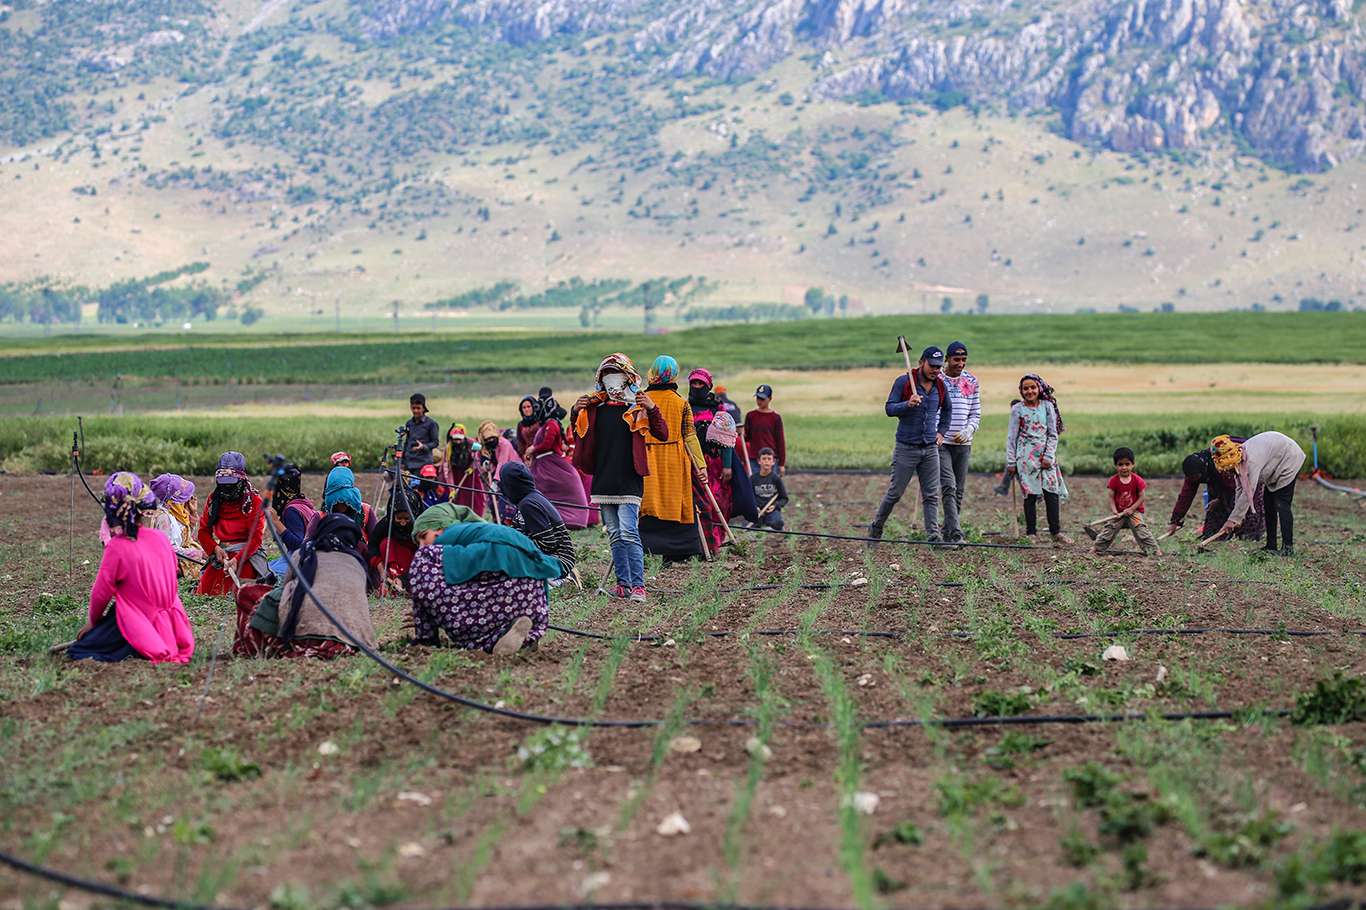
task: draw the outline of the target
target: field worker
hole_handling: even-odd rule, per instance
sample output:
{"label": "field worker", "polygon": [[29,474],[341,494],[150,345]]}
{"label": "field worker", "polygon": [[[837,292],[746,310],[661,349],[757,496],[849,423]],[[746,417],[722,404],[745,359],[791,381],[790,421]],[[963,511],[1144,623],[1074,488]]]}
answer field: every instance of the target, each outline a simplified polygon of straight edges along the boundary
{"label": "field worker", "polygon": [[951,418],[940,452],[940,481],[944,520],[943,537],[948,543],[962,542],[965,538],[960,526],[960,515],[968,474],[972,440],[980,425],[981,413],[980,384],[976,377],[966,369],[968,354],[965,343],[953,340],[947,347],[943,378],[951,408]]}
{"label": "field worker", "polygon": [[757,452],[765,447],[774,449],[777,459],[777,470],[780,476],[785,472],[786,460],[785,434],[781,416],[772,408],[773,388],[767,384],[761,384],[755,390],[756,408],[746,413],[742,429],[745,441],[745,447],[751,460],[750,473],[758,471]]}
{"label": "field worker", "polygon": [[918,366],[909,374],[901,374],[893,383],[885,408],[886,415],[898,419],[889,485],[874,519],[868,528],[868,536],[875,539],[882,538],[885,522],[902,496],[911,478],[918,476],[927,538],[932,542],[942,542],[938,521],[940,493],[940,449],[951,422],[951,407],[946,386],[940,374],[945,361],[943,352],[934,345],[923,350]]}
{"label": "field worker", "polygon": [[199,517],[194,483],[176,474],[164,473],[153,479],[149,486],[158,503],[158,507],[152,518],[151,525],[166,534],[178,559],[178,569],[180,577],[198,581],[206,555],[197,547],[196,536]]}
{"label": "field worker", "polygon": [[[1209,447],[1185,457],[1182,466],[1184,481],[1170,516],[1167,532],[1172,535],[1181,527],[1201,485],[1205,485],[1207,496],[1206,510],[1200,530],[1201,539],[1208,539],[1223,527],[1235,504],[1237,493],[1237,475],[1235,470],[1221,471],[1216,468],[1212,451]],[[1234,536],[1246,540],[1260,539],[1264,531],[1264,489],[1260,487],[1255,492],[1251,508]],[[1235,444],[1246,441],[1241,437],[1229,437]]]}
{"label": "field worker", "polygon": [[348,453],[344,451],[340,451],[333,453],[330,457],[330,468],[341,467],[352,468],[352,460]]}
{"label": "field worker", "polygon": [[657,357],[648,372],[646,394],[661,412],[667,432],[645,436],[648,465],[641,505],[640,532],[645,552],[676,560],[698,557],[703,553],[700,527],[695,506],[694,474],[702,485],[708,482],[705,459],[696,435],[692,412],[687,400],[678,394],[679,365],[674,357],[665,354]]}
{"label": "field worker", "polygon": [[420,499],[423,509],[446,501],[450,498],[448,489],[437,482],[438,468],[433,464],[421,466],[415,479],[416,484],[413,488]]}
{"label": "field worker", "polygon": [[778,530],[785,528],[781,510],[786,507],[789,501],[784,482],[776,471],[776,455],[771,449],[765,448],[758,452],[759,470],[750,477],[754,498],[758,505],[757,520],[750,523],[749,528],[763,527]]}
{"label": "field worker", "polygon": [[710,508],[704,510],[703,526],[713,552],[725,543],[727,534],[726,519],[731,515],[734,498],[732,483],[735,473],[733,468],[736,434],[712,389],[713,381],[711,373],[703,368],[696,368],[689,373],[689,405],[693,414],[694,428],[706,462],[709,489],[720,510],[720,516],[712,515]]}
{"label": "field worker", "polygon": [[195,647],[191,627],[180,599],[176,571],[176,557],[167,536],[144,523],[156,508],[156,497],[137,474],[119,471],[106,480],[103,508],[112,536],[102,555],[99,570],[90,595],[88,620],[66,652],[72,660],[89,659],[111,663],[136,656],[155,662],[188,663]]}
{"label": "field worker", "polygon": [[519,457],[523,456],[525,452],[532,444],[540,425],[540,419],[539,415],[540,403],[538,399],[529,395],[523,397],[519,404],[519,419],[515,429],[514,444]]}
{"label": "field worker", "polygon": [[1049,531],[1055,546],[1071,545],[1071,540],[1061,529],[1060,504],[1068,498],[1066,483],[1057,459],[1058,439],[1063,427],[1061,416],[1051,387],[1038,374],[1026,374],[1019,382],[1021,400],[1012,405],[1005,454],[1007,473],[1017,479],[1023,492],[1026,535],[1033,537],[1037,532],[1037,503],[1040,498],[1044,499]]}
{"label": "field worker", "polygon": [[321,518],[313,535],[297,552],[298,574],[292,569],[282,584],[272,589],[261,585],[244,586],[238,595],[237,631],[232,652],[241,657],[328,659],[356,653],[358,649],[343,636],[332,621],[323,614],[299,580],[306,581],[317,598],[358,641],[370,648],[378,646],[367,594],[373,580],[361,526],[348,515],[335,511]]}
{"label": "field worker", "polygon": [[588,499],[583,480],[567,454],[567,438],[561,422],[567,415],[565,411],[552,396],[539,400],[537,411],[539,424],[531,444],[523,451],[523,459],[535,479],[536,487],[546,498],[555,503],[567,527],[574,530],[582,530],[591,524]]}
{"label": "field worker", "polygon": [[478,465],[477,452],[481,447],[476,440],[468,437],[464,423],[453,423],[447,432],[447,442],[437,474],[438,480],[450,486],[445,487],[450,501],[468,506],[482,516],[486,510],[486,498],[482,478],[477,470]]}
{"label": "field worker", "polygon": [[311,520],[305,536],[310,539],[315,535],[322,518],[331,513],[345,514],[360,525],[364,536],[372,532],[377,522],[373,507],[362,501],[360,490],[356,487],[354,474],[350,468],[336,467],[329,472],[325,481],[322,510]]}
{"label": "field worker", "polygon": [[407,430],[406,447],[403,456],[403,468],[412,473],[417,473],[421,467],[434,463],[435,453],[440,446],[440,436],[439,423],[429,415],[425,396],[421,393],[414,393],[410,398],[410,410],[412,415],[405,425]]}
{"label": "field worker", "polygon": [[[487,420],[480,424],[477,432],[482,446],[479,456],[479,467],[485,488],[490,491],[490,497],[498,495],[497,477],[503,466],[510,462],[519,460],[518,454],[511,440],[501,432],[494,421]],[[509,517],[509,502],[500,496],[498,503],[498,518]]]}
{"label": "field worker", "polygon": [[592,476],[591,499],[601,510],[602,522],[608,533],[612,563],[617,580],[614,596],[642,601],[646,598],[643,547],[639,524],[647,477],[652,472],[647,442],[666,442],[670,437],[665,415],[652,397],[641,388],[641,379],[629,356],[614,352],[603,359],[597,370],[594,393],[580,397],[571,409],[570,422],[576,441],[574,456],[578,469]]}
{"label": "field worker", "polygon": [[729,398],[727,387],[723,384],[718,383],[713,388],[716,397],[721,406],[732,418],[737,427],[743,425],[743,414],[739,406]]}
{"label": "field worker", "polygon": [[[1236,500],[1222,531],[1232,533],[1241,525],[1253,505],[1255,493],[1258,487],[1264,488],[1266,538],[1265,551],[1286,556],[1293,555],[1293,524],[1292,505],[1297,477],[1307,455],[1292,438],[1275,431],[1268,431],[1256,435],[1239,444],[1227,436],[1216,437],[1211,444],[1215,466],[1222,471],[1233,470],[1237,478]],[[1278,524],[1283,546],[1277,551]]]}
{"label": "field worker", "polygon": [[212,558],[202,573],[195,594],[215,595],[231,593],[235,587],[226,567],[232,567],[239,581],[243,582],[265,576],[268,572],[261,549],[265,530],[265,521],[262,497],[252,486],[247,477],[245,455],[230,450],[221,456],[214,474],[215,485],[201,517],[197,535],[200,546]]}
{"label": "field worker", "polygon": [[308,525],[316,514],[316,510],[311,500],[304,496],[301,489],[302,475],[297,465],[289,463],[284,465],[276,476],[270,506],[266,511],[266,517],[285,544],[286,551],[270,564],[271,572],[282,578],[289,568],[288,556],[298,551],[306,538]]}
{"label": "field worker", "polygon": [[541,552],[527,536],[511,528],[482,521],[467,508],[444,503],[422,513],[414,527],[420,539],[433,541],[420,546],[409,571],[409,589],[413,605],[414,644],[437,645],[442,629],[456,647],[507,656],[543,637],[548,624],[548,581],[561,575],[561,562]]}
{"label": "field worker", "polygon": [[416,518],[423,510],[420,500],[410,490],[405,494],[402,489],[394,502],[392,510],[379,520],[367,537],[371,568],[381,579],[382,590],[405,591],[408,571],[417,546],[413,538],[413,526]]}
{"label": "field worker", "polygon": [[517,508],[516,515],[509,525],[527,536],[544,553],[558,560],[562,569],[561,576],[554,583],[569,577],[574,570],[576,562],[575,549],[567,528],[555,506],[537,490],[533,476],[523,463],[514,461],[504,466],[500,475],[500,487]]}
{"label": "field worker", "polygon": [[1154,556],[1160,554],[1160,547],[1143,517],[1146,510],[1145,495],[1147,484],[1135,470],[1135,456],[1132,448],[1122,447],[1115,450],[1112,458],[1117,472],[1106,482],[1111,501],[1111,515],[1095,531],[1094,523],[1086,528],[1088,534],[1095,539],[1094,555],[1106,554],[1119,530],[1129,528],[1144,555]]}

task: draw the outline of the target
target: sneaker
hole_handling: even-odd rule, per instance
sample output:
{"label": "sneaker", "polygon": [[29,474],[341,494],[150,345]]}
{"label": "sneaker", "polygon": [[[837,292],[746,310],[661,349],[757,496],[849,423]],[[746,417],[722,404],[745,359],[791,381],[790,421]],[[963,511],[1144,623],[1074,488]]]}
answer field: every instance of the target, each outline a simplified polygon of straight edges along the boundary
{"label": "sneaker", "polygon": [[927,542],[933,546],[942,546],[945,542],[941,536],[936,535],[927,537]]}
{"label": "sneaker", "polygon": [[1064,533],[1061,532],[1051,535],[1053,543],[1055,547],[1069,546],[1073,543],[1072,539]]}
{"label": "sneaker", "polygon": [[624,599],[628,598],[630,593],[626,587],[621,584],[617,584],[614,589],[611,596],[618,599]]}
{"label": "sneaker", "polygon": [[645,602],[647,599],[646,589],[642,586],[636,586],[631,589],[629,596],[629,599],[634,602]]}
{"label": "sneaker", "polygon": [[954,544],[961,544],[966,542],[966,535],[960,530],[952,533],[947,539],[948,542]]}
{"label": "sneaker", "polygon": [[1292,557],[1295,555],[1293,546],[1288,545],[1281,547],[1280,554],[1283,557]]}
{"label": "sneaker", "polygon": [[492,650],[493,656],[500,657],[512,655],[521,649],[531,630],[532,624],[531,617],[521,616],[516,619],[509,630],[496,642]]}

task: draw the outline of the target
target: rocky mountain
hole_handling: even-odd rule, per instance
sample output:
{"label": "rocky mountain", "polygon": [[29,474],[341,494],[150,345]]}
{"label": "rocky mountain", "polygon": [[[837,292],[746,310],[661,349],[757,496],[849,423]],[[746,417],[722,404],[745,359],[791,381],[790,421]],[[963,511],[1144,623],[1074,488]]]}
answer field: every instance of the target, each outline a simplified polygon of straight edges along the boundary
{"label": "rocky mountain", "polygon": [[620,30],[628,34],[630,51],[652,62],[660,76],[701,75],[729,81],[755,78],[791,57],[814,58],[808,83],[811,96],[836,100],[866,97],[999,106],[1013,112],[1056,110],[1066,136],[1128,153],[1202,149],[1220,141],[1232,142],[1281,168],[1322,171],[1366,149],[1366,37],[1360,0],[1086,0],[1048,5],[1011,0],[612,0],[380,0],[366,4],[367,35],[388,40],[450,21],[495,25],[502,40],[521,45]]}

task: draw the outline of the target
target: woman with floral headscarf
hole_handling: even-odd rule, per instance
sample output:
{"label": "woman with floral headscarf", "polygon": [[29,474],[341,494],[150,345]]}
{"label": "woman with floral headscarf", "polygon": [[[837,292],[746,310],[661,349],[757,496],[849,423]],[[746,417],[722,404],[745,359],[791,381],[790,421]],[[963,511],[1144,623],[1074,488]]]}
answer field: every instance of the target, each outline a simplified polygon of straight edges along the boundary
{"label": "woman with floral headscarf", "polygon": [[1036,374],[1027,374],[1020,379],[1019,388],[1022,400],[1012,405],[1005,456],[1007,472],[1017,477],[1024,495],[1024,509],[1027,537],[1037,534],[1037,503],[1040,498],[1044,499],[1049,530],[1055,547],[1070,544],[1071,540],[1061,529],[1060,504],[1068,498],[1066,482],[1057,460],[1058,438],[1063,426],[1052,388]]}
{"label": "woman with floral headscarf", "polygon": [[195,533],[198,523],[198,515],[194,484],[180,475],[165,473],[153,479],[149,486],[158,503],[158,507],[152,516],[151,525],[166,534],[178,558],[178,569],[181,577],[198,580],[206,555],[195,545]]}
{"label": "woman with floral headscarf", "polygon": [[221,456],[214,477],[215,485],[199,523],[198,540],[203,551],[210,555],[210,561],[202,573],[196,590],[196,594],[217,595],[231,593],[235,587],[227,571],[227,566],[232,566],[240,582],[266,575],[252,560],[260,551],[265,531],[265,522],[262,497],[251,485],[246,472],[246,459],[241,453],[230,451]]}
{"label": "woman with floral headscarf", "polygon": [[540,401],[538,412],[540,424],[532,443],[523,451],[523,460],[532,472],[538,490],[558,508],[567,528],[580,531],[590,525],[588,499],[581,476],[567,456],[566,437],[560,421],[568,415],[552,396]]}
{"label": "woman with floral headscarf", "polygon": [[732,419],[722,406],[713,391],[713,377],[707,369],[697,368],[689,373],[689,405],[692,410],[695,431],[704,456],[709,488],[722,514],[713,516],[709,500],[701,510],[703,526],[713,550],[722,546],[727,540],[726,520],[730,517],[734,502],[732,481],[734,477],[734,451],[737,435]]}
{"label": "woman with floral headscarf", "polygon": [[[1294,439],[1274,430],[1257,434],[1240,443],[1223,434],[1211,442],[1211,452],[1217,470],[1234,472],[1237,478],[1237,493],[1234,506],[1220,532],[1225,536],[1237,530],[1254,504],[1255,490],[1264,489],[1264,503],[1266,538],[1265,551],[1285,556],[1294,555],[1292,503],[1298,474],[1306,458],[1305,453]],[[1278,551],[1278,529],[1283,545]]]}
{"label": "woman with floral headscarf", "polygon": [[641,509],[640,530],[645,552],[664,556],[670,559],[684,559],[702,555],[702,547],[695,506],[694,477],[704,484],[708,481],[706,462],[695,430],[693,413],[687,400],[678,394],[679,365],[671,355],[659,355],[648,372],[646,394],[660,410],[666,426],[667,437],[645,439],[649,471],[645,478]]}
{"label": "woman with floral headscarf", "polygon": [[189,663],[194,647],[193,632],[179,596],[176,572],[176,556],[167,537],[144,522],[156,508],[156,497],[137,475],[127,471],[111,475],[105,484],[104,513],[112,534],[90,595],[88,620],[66,652],[70,658],[113,662],[137,655],[153,662]]}
{"label": "woman with floral headscarf", "polygon": [[449,501],[469,507],[482,517],[486,510],[486,489],[482,475],[478,470],[478,452],[481,447],[479,443],[467,435],[465,424],[454,422],[448,430],[446,447],[437,472],[437,478],[448,494]]}

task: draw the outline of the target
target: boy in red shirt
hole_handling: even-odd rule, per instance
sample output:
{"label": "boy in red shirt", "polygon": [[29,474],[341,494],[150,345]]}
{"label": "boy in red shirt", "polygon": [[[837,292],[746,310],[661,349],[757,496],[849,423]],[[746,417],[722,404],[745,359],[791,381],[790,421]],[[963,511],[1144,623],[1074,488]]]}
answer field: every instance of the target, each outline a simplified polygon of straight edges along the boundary
{"label": "boy in red shirt", "polygon": [[786,454],[785,437],[781,416],[771,408],[772,388],[767,384],[761,384],[756,389],[755,398],[757,408],[746,413],[742,429],[750,459],[751,475],[759,474],[758,453],[763,448],[771,448],[776,456],[776,472],[780,477],[785,473]]}
{"label": "boy in red shirt", "polygon": [[[1099,555],[1106,553],[1118,532],[1124,528],[1130,528],[1144,555],[1160,555],[1160,548],[1153,534],[1144,521],[1146,482],[1134,471],[1135,457],[1132,449],[1121,447],[1114,452],[1113,459],[1117,473],[1108,480],[1107,487],[1111,494],[1113,514],[1102,524],[1099,532],[1095,534],[1094,554]],[[1087,527],[1088,534],[1093,532],[1093,527]]]}

